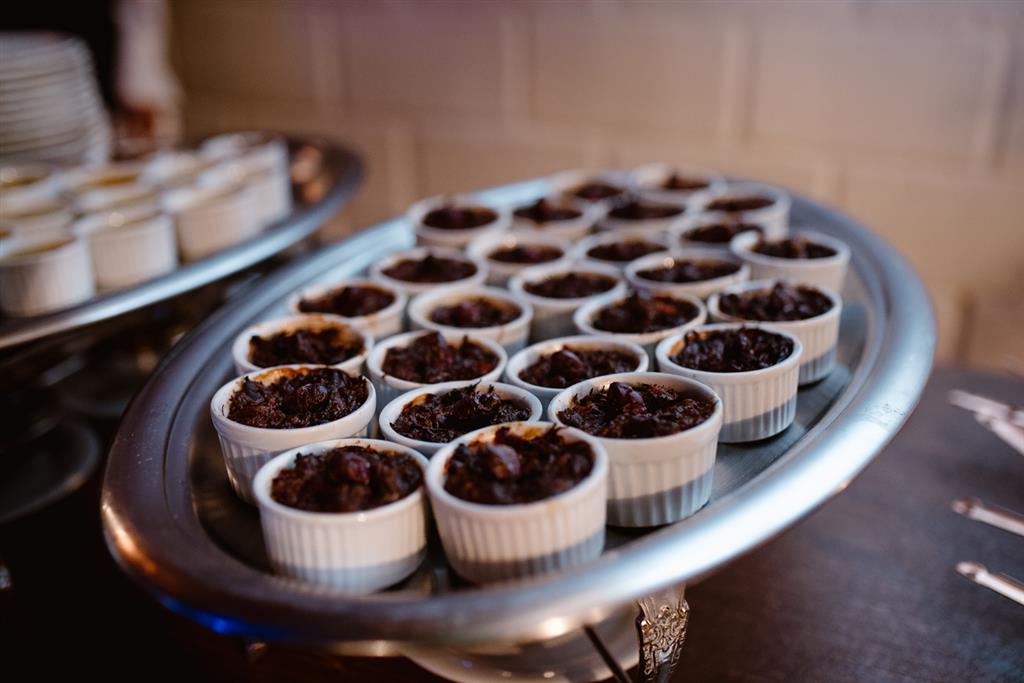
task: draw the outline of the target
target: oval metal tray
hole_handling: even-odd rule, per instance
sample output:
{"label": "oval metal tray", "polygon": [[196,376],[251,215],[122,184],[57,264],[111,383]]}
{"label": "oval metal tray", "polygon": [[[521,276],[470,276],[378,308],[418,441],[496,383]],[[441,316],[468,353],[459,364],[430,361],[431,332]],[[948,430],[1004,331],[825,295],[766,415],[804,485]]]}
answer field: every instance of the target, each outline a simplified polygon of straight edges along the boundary
{"label": "oval metal tray", "polygon": [[[323,139],[289,137],[288,143],[293,169],[293,210],[291,214],[250,239],[197,261],[181,265],[169,274],[143,282],[135,286],[100,295],[76,306],[42,315],[23,318],[0,317],[0,349],[63,333],[114,318],[176,296],[220,279],[256,264],[291,246],[311,234],[336,212],[358,187],[362,174],[362,164],[356,155]],[[295,178],[295,161],[301,158],[305,160],[304,173]]]}
{"label": "oval metal tray", "polygon": [[[588,565],[540,578],[484,587],[462,584],[447,567],[435,537],[430,555],[418,573],[396,588],[364,598],[340,597],[271,575],[267,567],[256,510],[238,501],[229,487],[208,410],[211,395],[231,374],[230,342],[250,322],[282,312],[285,296],[304,285],[355,274],[388,252],[413,244],[411,229],[401,218],[380,224],[261,280],[177,345],[127,411],[111,452],[103,491],[102,512],[109,547],[124,569],[164,604],[219,631],[265,639],[286,639],[312,644],[381,640],[428,643],[482,641],[557,635],[610,614],[615,607],[679,582],[695,580],[771,538],[843,489],[895,434],[917,402],[932,365],[935,330],[928,294],[904,260],[879,237],[835,211],[795,195],[792,216],[794,226],[805,225],[839,237],[853,248],[852,268],[845,287],[838,369],[828,379],[800,391],[796,423],[776,438],[752,444],[720,447],[711,502],[693,517],[672,526],[646,531],[610,530],[603,557]],[[542,181],[529,181],[480,193],[484,199],[505,204],[537,197],[546,189]]]}

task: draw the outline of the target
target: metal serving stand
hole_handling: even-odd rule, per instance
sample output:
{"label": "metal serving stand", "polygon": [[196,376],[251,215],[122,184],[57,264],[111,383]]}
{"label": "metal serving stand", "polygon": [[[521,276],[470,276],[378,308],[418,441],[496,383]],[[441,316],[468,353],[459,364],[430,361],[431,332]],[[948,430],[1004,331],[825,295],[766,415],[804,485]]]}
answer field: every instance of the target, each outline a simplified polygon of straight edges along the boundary
{"label": "metal serving stand", "polygon": [[[213,316],[173,349],[134,401],[112,447],[104,486],[102,513],[108,545],[124,570],[163,604],[218,631],[263,641],[283,640],[349,652],[404,653],[423,663],[434,653],[464,653],[497,642],[547,642],[586,632],[608,666],[593,675],[618,676],[638,658],[633,632],[637,600],[644,611],[637,623],[642,646],[641,675],[651,681],[669,669],[686,629],[687,610],[678,586],[697,580],[772,538],[846,487],[898,431],[919,398],[931,368],[935,336],[934,318],[926,290],[904,260],[882,239],[835,210],[794,195],[791,222],[839,237],[852,248],[851,267],[845,289],[837,370],[825,380],[800,390],[796,422],[781,435],[751,444],[719,445],[711,501],[693,517],[666,527],[643,530],[609,529],[605,553],[591,564],[545,576],[496,585],[474,586],[461,581],[447,566],[435,536],[425,564],[414,576],[391,590],[365,597],[336,596],[271,574],[263,548],[257,511],[238,500],[230,490],[208,411],[211,394],[232,375],[230,345],[237,332],[254,321],[282,313],[286,297],[301,286],[354,275],[389,252],[412,245],[412,230],[401,218],[382,223],[293,264],[260,281]],[[545,193],[544,181],[530,181],[483,191],[481,199],[504,204],[528,201]],[[444,663],[432,660],[435,672],[447,673]]]}

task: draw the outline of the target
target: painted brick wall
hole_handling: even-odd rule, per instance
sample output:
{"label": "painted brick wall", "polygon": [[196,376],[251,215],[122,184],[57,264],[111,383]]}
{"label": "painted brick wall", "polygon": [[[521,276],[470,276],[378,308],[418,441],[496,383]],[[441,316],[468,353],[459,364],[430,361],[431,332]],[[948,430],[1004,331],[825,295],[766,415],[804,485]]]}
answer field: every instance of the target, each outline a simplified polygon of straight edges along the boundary
{"label": "painted brick wall", "polygon": [[664,160],[704,165],[781,184],[843,208],[881,232],[908,257],[932,290],[940,323],[940,357],[984,367],[1024,369],[1024,2],[1013,0],[846,0],[733,2],[589,0],[493,2],[410,1],[338,2],[306,0],[179,0],[173,4],[175,57],[187,95],[186,126],[193,135],[246,126],[323,133],[360,150],[370,164],[366,187],[343,217],[327,230],[331,237],[401,211],[420,195],[485,186],[575,166],[628,165]]}

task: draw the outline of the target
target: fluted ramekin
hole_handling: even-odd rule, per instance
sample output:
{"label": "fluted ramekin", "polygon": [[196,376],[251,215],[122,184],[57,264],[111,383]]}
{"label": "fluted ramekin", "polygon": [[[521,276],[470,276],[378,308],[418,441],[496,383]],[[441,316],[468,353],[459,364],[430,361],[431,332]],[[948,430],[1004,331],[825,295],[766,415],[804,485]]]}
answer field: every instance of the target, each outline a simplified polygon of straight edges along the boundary
{"label": "fluted ramekin", "polygon": [[[254,205],[254,216],[262,229],[290,214],[292,207],[292,195],[290,179],[288,175],[279,171],[276,166],[269,167],[253,162],[252,158],[244,156],[219,162],[212,167],[199,174],[196,179],[197,185],[212,185],[216,186],[227,183],[241,183],[250,190]],[[254,159],[262,159],[261,155],[257,155]]]}
{"label": "fluted ramekin", "polygon": [[707,420],[687,430],[663,436],[639,439],[612,438],[593,436],[607,450],[610,466],[608,504],[608,523],[616,526],[643,527],[673,523],[692,515],[706,503],[710,496],[719,431],[723,420],[723,403],[710,388],[694,380],[663,373],[645,372],[615,374],[584,381],[564,390],[552,399],[548,407],[548,418],[559,424],[564,424],[558,416],[574,399],[605,388],[614,382],[622,382],[633,386],[644,384],[663,386],[716,401],[714,411]]}
{"label": "fluted ramekin", "polygon": [[852,252],[844,242],[832,237],[818,232],[802,230],[796,232],[793,236],[834,249],[836,253],[829,257],[809,259],[791,259],[765,255],[752,251],[758,240],[758,236],[751,233],[744,233],[736,236],[730,243],[730,247],[734,254],[750,265],[752,280],[771,279],[785,280],[795,284],[805,284],[832,290],[837,292],[841,291]]}
{"label": "fluted ramekin", "polygon": [[496,382],[486,382],[471,380],[444,383],[426,386],[403,394],[388,403],[380,412],[379,423],[382,437],[390,441],[416,450],[429,457],[445,446],[449,442],[431,442],[411,438],[398,433],[392,426],[401,413],[405,406],[426,395],[441,395],[453,390],[473,385],[476,392],[486,392],[492,389],[502,399],[522,400],[529,408],[530,416],[523,422],[536,422],[542,419],[544,409],[537,397],[525,389],[507,384]]}
{"label": "fluted ramekin", "polygon": [[363,447],[387,453],[408,454],[425,472],[428,462],[420,453],[396,444],[373,439],[347,438],[320,442],[292,449],[273,458],[256,473],[253,485],[255,501],[259,508],[265,547],[275,573],[348,594],[368,594],[404,580],[420,565],[426,553],[426,498],[423,485],[399,500],[370,510],[344,513],[312,512],[289,507],[271,498],[272,481],[281,471],[293,465],[298,455],[316,454],[347,446]]}
{"label": "fluted ramekin", "polygon": [[[488,266],[484,261],[467,255],[459,249],[440,247],[418,247],[411,249],[392,253],[376,262],[370,267],[369,274],[370,279],[382,283],[411,297],[415,295],[445,287],[461,285],[479,285],[484,283],[488,275]],[[429,255],[462,261],[470,263],[477,269],[471,276],[444,282],[413,282],[393,278],[383,273],[386,269],[404,260],[419,260]]]}
{"label": "fluted ramekin", "polygon": [[719,243],[693,240],[688,237],[693,231],[704,226],[727,223],[743,222],[750,225],[756,225],[764,232],[765,228],[762,224],[752,221],[738,221],[734,215],[720,212],[705,212],[686,216],[671,225],[668,232],[670,245],[673,250],[686,249],[699,249],[712,250],[728,255],[732,254],[729,241]]}
{"label": "fluted ramekin", "polygon": [[[522,271],[510,280],[509,289],[515,296],[530,303],[534,311],[530,337],[534,342],[572,334],[577,330],[572,317],[580,307],[591,301],[608,296],[620,296],[626,293],[626,286],[621,274],[616,268],[592,261],[569,260],[561,263],[536,266]],[[564,299],[540,296],[525,290],[527,284],[537,282],[553,276],[570,273],[593,273],[614,278],[616,284],[610,289],[590,296]]]}
{"label": "fluted ramekin", "polygon": [[[583,238],[589,233],[596,222],[604,213],[602,207],[596,205],[590,206],[584,206],[558,195],[553,195],[546,198],[549,203],[557,207],[564,206],[570,207],[580,212],[580,216],[564,219],[537,223],[526,218],[516,216],[513,209],[511,218],[512,222],[510,229],[528,234],[538,234],[573,242]],[[527,208],[532,202],[515,207],[518,208]]]}
{"label": "fluted ramekin", "polygon": [[745,322],[759,324],[766,324],[790,333],[799,339],[803,348],[799,373],[799,384],[803,386],[817,381],[829,375],[835,367],[842,308],[842,298],[835,291],[823,288],[817,288],[832,302],[832,307],[824,313],[815,317],[801,320],[769,321],[748,321],[722,312],[719,305],[721,296],[728,294],[740,294],[762,290],[769,290],[779,281],[775,280],[758,280],[739,284],[725,289],[711,296],[707,303],[712,322]]}
{"label": "fluted ramekin", "polygon": [[[576,169],[555,173],[546,179],[550,192],[555,195],[561,196],[582,206],[588,206],[595,205],[605,210],[627,196],[630,186],[628,173],[619,170],[603,169]],[[590,182],[600,182],[621,189],[620,193],[606,198],[598,199],[586,199],[575,194],[574,190]]]}
{"label": "fluted ramekin", "polygon": [[12,316],[28,316],[41,314],[78,304],[94,295],[95,285],[88,248],[84,240],[65,237],[51,244],[35,242],[25,242],[17,246],[0,261],[0,309]]}
{"label": "fluted ramekin", "polygon": [[183,187],[164,194],[163,207],[175,217],[179,247],[185,261],[196,260],[238,243],[257,234],[261,228],[256,215],[255,206],[256,202],[252,189],[240,184]]}
{"label": "fluted ramekin", "polygon": [[795,348],[787,358],[773,366],[764,369],[742,372],[712,372],[693,369],[679,365],[671,359],[683,346],[686,333],[673,335],[659,343],[656,352],[659,371],[692,378],[712,388],[722,401],[724,410],[722,430],[718,440],[725,443],[734,443],[754,441],[774,436],[788,428],[795,418],[800,361],[802,356],[802,345],[795,335],[770,325],[746,323],[716,323],[702,326],[690,332],[759,328],[786,337],[793,342]]}
{"label": "fluted ramekin", "polygon": [[709,207],[716,199],[761,196],[772,199],[772,204],[763,208],[750,211],[722,212],[746,221],[759,223],[764,226],[768,239],[775,239],[783,237],[788,233],[791,202],[789,195],[782,189],[766,184],[751,182],[729,182],[723,190],[705,196],[699,208],[703,212],[718,211]]}
{"label": "fluted ramekin", "polygon": [[[367,373],[376,390],[379,406],[383,407],[405,392],[425,387],[435,387],[441,383],[429,384],[411,381],[387,375],[382,368],[387,352],[390,348],[404,348],[417,338],[427,333],[422,329],[393,336],[375,344],[366,360]],[[478,378],[467,379],[465,383],[498,381],[505,367],[508,357],[502,345],[490,339],[480,337],[471,332],[448,333],[442,331],[441,335],[448,344],[461,345],[467,339],[491,351],[497,357],[498,361],[494,369]]]}
{"label": "fluted ramekin", "polygon": [[[470,195],[437,195],[417,202],[410,207],[407,213],[407,219],[414,229],[417,245],[456,248],[464,248],[472,241],[482,236],[499,234],[508,230],[511,224],[511,215],[507,208],[488,205]],[[493,211],[495,215],[494,219],[487,223],[478,227],[462,229],[447,229],[425,225],[424,220],[429,212],[446,206],[463,207],[482,207]]]}
{"label": "fluted ramekin", "polygon": [[349,286],[378,288],[388,292],[394,296],[392,303],[380,310],[364,316],[345,316],[331,313],[349,324],[368,330],[377,340],[402,332],[404,315],[408,297],[403,291],[382,282],[358,278],[350,278],[340,281],[307,287],[291,295],[287,304],[290,311],[296,314],[306,313],[300,309],[300,302],[304,299],[316,299]]}
{"label": "fluted ramekin", "polygon": [[174,224],[170,216],[158,212],[147,206],[141,206],[117,211],[89,215],[76,222],[72,228],[72,233],[88,241],[97,287],[105,290],[122,288],[174,271],[178,262],[178,253]]}
{"label": "fluted ramekin", "polygon": [[[626,267],[625,276],[632,286],[638,289],[659,293],[668,293],[679,296],[691,296],[703,299],[725,287],[746,281],[749,277],[750,268],[734,255],[711,249],[679,249],[666,254],[653,254],[635,260]],[[670,282],[648,279],[642,276],[639,272],[660,267],[670,267],[675,261],[725,261],[736,264],[740,268],[735,272],[719,277],[692,282]]]}
{"label": "fluted ramekin", "polygon": [[577,259],[609,266],[621,271],[625,269],[631,261],[615,261],[598,258],[587,253],[595,247],[621,242],[642,241],[657,244],[663,247],[663,251],[650,252],[651,254],[667,252],[670,248],[670,244],[666,234],[653,235],[626,229],[621,230],[598,232],[579,241],[575,248],[574,255]]}
{"label": "fluted ramekin", "polygon": [[[721,191],[725,188],[725,182],[722,176],[716,173],[671,164],[658,163],[641,166],[633,170],[631,178],[634,189],[644,198],[661,203],[698,208],[706,196]],[[674,173],[689,178],[699,179],[708,183],[705,187],[688,190],[665,189],[664,184]]]}
{"label": "fluted ramekin", "polygon": [[688,301],[697,307],[698,313],[694,318],[681,325],[656,331],[641,333],[619,333],[598,329],[593,324],[593,319],[599,310],[606,306],[614,304],[624,299],[627,295],[605,297],[592,301],[578,309],[574,315],[574,325],[582,334],[629,342],[641,346],[648,355],[651,365],[655,362],[655,347],[664,338],[693,329],[705,323],[707,318],[707,310],[702,300],[696,297],[670,294],[664,294],[673,298]]}
{"label": "fluted ramekin", "polygon": [[508,427],[515,435],[539,435],[553,425],[543,422],[516,422],[486,428],[467,434],[435,453],[427,470],[426,482],[438,530],[448,561],[460,576],[477,583],[508,580],[541,574],[583,564],[597,559],[603,550],[605,533],[608,458],[602,443],[577,429],[565,428],[559,432],[567,442],[586,442],[593,455],[593,466],[588,476],[564,493],[531,503],[506,505],[488,505],[462,500],[445,490],[447,466],[458,445],[492,441],[498,429]]}
{"label": "fluted ramekin", "polygon": [[[500,288],[475,286],[457,286],[437,290],[416,296],[408,305],[408,314],[411,327],[415,329],[433,330],[453,334],[471,334],[477,338],[491,339],[502,345],[508,353],[514,353],[526,346],[533,317],[533,309],[530,303]],[[486,327],[468,328],[455,327],[437,323],[430,319],[431,312],[439,306],[455,304],[470,298],[479,298],[495,300],[504,304],[519,307],[519,315],[508,323]]]}
{"label": "fluted ramekin", "polygon": [[[538,232],[511,231],[498,234],[484,236],[476,239],[466,247],[466,253],[475,258],[485,261],[488,266],[487,284],[497,286],[505,286],[510,278],[530,267],[567,262],[571,249],[570,244],[565,240]],[[532,246],[553,247],[561,250],[561,255],[555,259],[538,263],[517,263],[502,261],[490,258],[490,254],[500,249],[512,248],[523,245]]]}
{"label": "fluted ramekin", "polygon": [[520,372],[542,358],[568,347],[578,349],[615,351],[636,356],[636,366],[630,371],[643,372],[648,369],[649,359],[647,352],[640,346],[635,343],[604,337],[585,335],[565,336],[536,343],[520,351],[510,358],[505,368],[504,379],[508,383],[529,391],[538,398],[546,411],[549,401],[564,389],[547,387],[530,383],[520,377]]}
{"label": "fluted ramekin", "polygon": [[374,344],[374,337],[372,333],[351,323],[342,317],[326,314],[300,314],[254,324],[242,331],[235,339],[232,346],[232,352],[236,373],[240,375],[254,372],[264,368],[254,365],[250,359],[251,352],[250,341],[253,336],[270,337],[276,334],[291,332],[302,329],[314,331],[335,328],[346,334],[354,335],[362,341],[363,349],[359,354],[332,366],[352,374],[360,374],[363,368],[363,364]]}
{"label": "fluted ramekin", "polygon": [[230,420],[227,416],[230,400],[246,379],[258,382],[268,382],[296,371],[304,373],[322,368],[314,365],[286,365],[257,371],[229,381],[214,394],[210,406],[211,418],[219,439],[228,477],[237,495],[247,502],[253,503],[252,480],[258,470],[276,455],[293,448],[331,439],[366,436],[376,408],[376,395],[373,384],[367,380],[368,395],[366,401],[351,413],[337,420],[302,428],[280,429],[254,427]]}

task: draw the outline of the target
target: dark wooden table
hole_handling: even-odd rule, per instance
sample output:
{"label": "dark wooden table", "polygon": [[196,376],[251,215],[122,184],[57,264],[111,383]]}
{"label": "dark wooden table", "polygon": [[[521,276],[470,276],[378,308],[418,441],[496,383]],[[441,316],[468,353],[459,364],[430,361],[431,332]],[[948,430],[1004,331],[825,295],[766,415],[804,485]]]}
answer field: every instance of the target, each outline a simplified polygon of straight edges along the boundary
{"label": "dark wooden table", "polygon": [[[916,413],[895,441],[844,493],[787,533],[688,591],[693,616],[678,681],[1024,681],[1024,608],[957,575],[953,568],[959,560],[976,560],[992,570],[1024,578],[1024,539],[953,514],[949,502],[965,494],[1024,512],[1024,458],[977,424],[969,414],[947,404],[944,396],[950,388],[963,388],[1011,402],[1024,403],[1024,381],[952,369],[937,370]],[[254,680],[439,681],[407,661],[330,658],[274,644],[254,657],[234,640],[207,631],[156,606],[119,575],[99,544],[95,481],[87,490],[50,511],[0,532],[0,550],[14,576],[14,590],[0,594],[0,658],[10,672],[23,660],[42,674],[96,673],[111,678],[168,678]]]}

